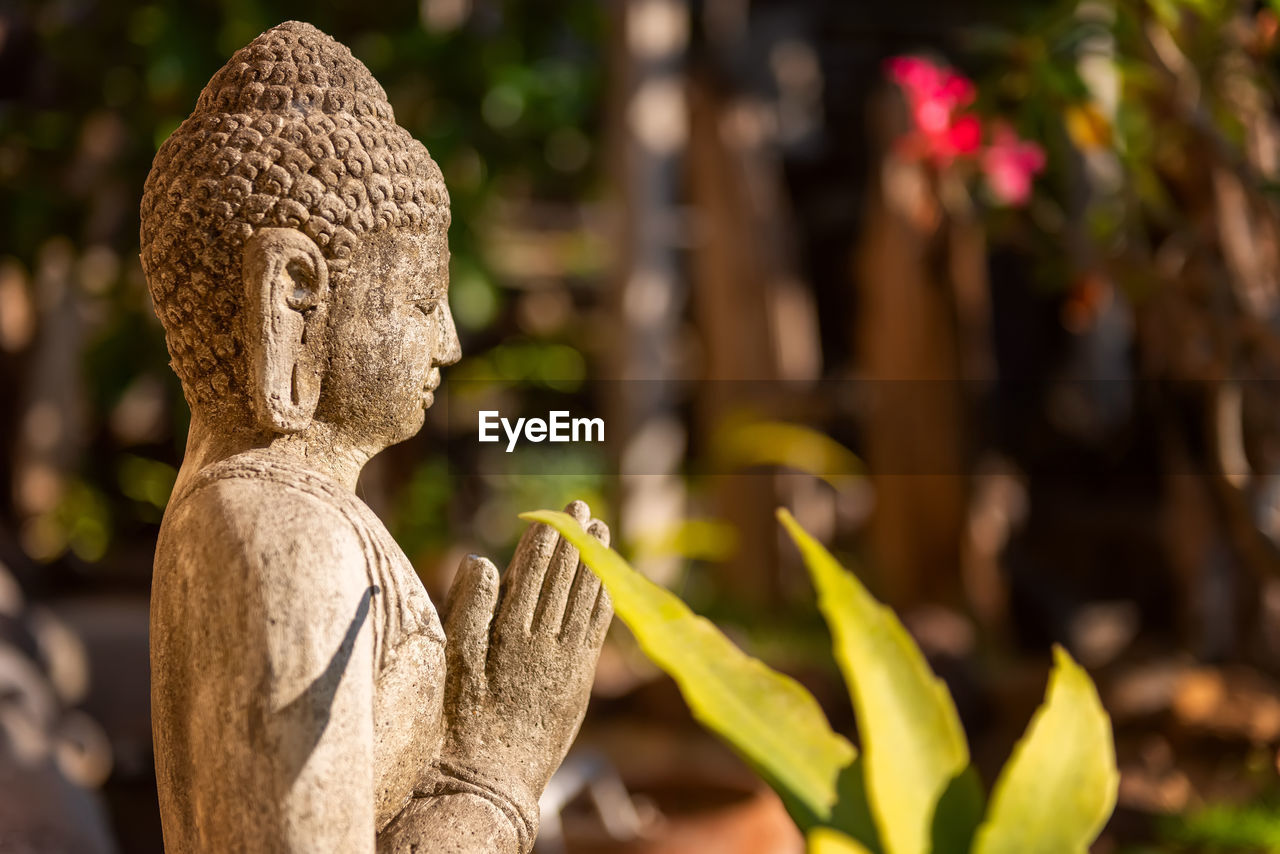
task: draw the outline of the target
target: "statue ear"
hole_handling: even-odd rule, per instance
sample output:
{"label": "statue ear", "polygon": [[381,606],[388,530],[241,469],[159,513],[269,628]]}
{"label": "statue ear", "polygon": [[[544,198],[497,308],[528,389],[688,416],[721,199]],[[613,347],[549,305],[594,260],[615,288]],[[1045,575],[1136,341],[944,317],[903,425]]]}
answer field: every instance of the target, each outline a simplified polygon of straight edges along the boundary
{"label": "statue ear", "polygon": [[294,433],[309,426],[318,401],[322,377],[322,341],[327,310],[328,272],[326,261],[315,242],[298,230],[290,228],[265,228],[257,230],[245,245],[242,268],[246,300],[246,342],[248,347],[253,405],[259,427],[273,432]]}

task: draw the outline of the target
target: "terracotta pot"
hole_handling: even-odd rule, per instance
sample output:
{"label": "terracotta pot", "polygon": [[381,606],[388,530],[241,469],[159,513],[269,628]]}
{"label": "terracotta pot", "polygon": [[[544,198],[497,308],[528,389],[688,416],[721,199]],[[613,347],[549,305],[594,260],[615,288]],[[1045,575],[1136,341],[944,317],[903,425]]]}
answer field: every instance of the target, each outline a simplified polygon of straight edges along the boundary
{"label": "terracotta pot", "polygon": [[[777,796],[720,745],[708,745],[703,739],[671,739],[669,734],[661,746],[650,743],[651,750],[639,745],[618,765],[625,785],[642,816],[644,827],[640,838],[622,841],[610,838],[587,798],[579,798],[562,813],[566,854],[804,854],[803,840]],[[654,761],[659,754],[666,754],[668,761]],[[669,761],[673,752],[684,761]]]}

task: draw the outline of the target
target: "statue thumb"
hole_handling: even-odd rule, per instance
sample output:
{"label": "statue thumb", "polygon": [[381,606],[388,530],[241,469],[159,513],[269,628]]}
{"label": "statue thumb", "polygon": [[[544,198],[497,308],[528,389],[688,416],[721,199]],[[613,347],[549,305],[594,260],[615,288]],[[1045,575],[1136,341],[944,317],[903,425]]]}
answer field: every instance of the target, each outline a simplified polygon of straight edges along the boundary
{"label": "statue thumb", "polygon": [[475,696],[482,694],[491,623],[498,599],[499,577],[496,567],[488,559],[475,555],[467,555],[462,561],[449,591],[444,617],[448,682],[447,690],[451,695],[460,690],[465,695]]}

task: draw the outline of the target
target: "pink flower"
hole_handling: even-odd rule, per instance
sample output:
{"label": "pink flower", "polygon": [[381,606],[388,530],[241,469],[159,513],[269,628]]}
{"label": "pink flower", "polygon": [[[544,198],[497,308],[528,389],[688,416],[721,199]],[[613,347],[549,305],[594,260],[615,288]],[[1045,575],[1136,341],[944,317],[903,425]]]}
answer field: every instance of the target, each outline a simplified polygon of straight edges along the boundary
{"label": "pink flower", "polygon": [[975,92],[973,82],[950,69],[938,66],[923,58],[911,56],[898,56],[887,60],[885,67],[890,78],[903,89],[912,105],[928,105],[932,108],[942,108],[948,113],[972,102]]}
{"label": "pink flower", "polygon": [[940,67],[923,58],[910,56],[898,56],[886,61],[885,72],[903,91],[915,129],[906,141],[908,150],[933,160],[940,165],[946,165],[957,157],[974,153],[980,145],[981,126],[976,116],[957,113],[972,102],[975,96],[975,88],[971,81],[948,68]]}
{"label": "pink flower", "polygon": [[980,146],[981,140],[981,125],[979,119],[972,115],[964,115],[957,118],[947,130],[945,137],[945,144],[948,151],[955,156],[967,155],[976,152]]}
{"label": "pink flower", "polygon": [[885,62],[885,73],[902,91],[913,126],[900,142],[905,155],[930,160],[938,168],[948,167],[957,160],[977,154],[981,168],[992,196],[1000,204],[1021,206],[1030,198],[1034,176],[1044,169],[1046,159],[1043,149],[1034,142],[1021,139],[1007,123],[997,122],[993,128],[991,142],[983,149],[983,124],[978,116],[967,110],[977,96],[973,82],[953,70],[917,56],[896,56]]}
{"label": "pink flower", "polygon": [[998,203],[1014,206],[1022,206],[1030,198],[1034,176],[1044,168],[1046,160],[1043,149],[1036,143],[1019,138],[1014,130],[1006,124],[1000,123],[995,127],[992,141],[982,155],[981,166],[990,192]]}

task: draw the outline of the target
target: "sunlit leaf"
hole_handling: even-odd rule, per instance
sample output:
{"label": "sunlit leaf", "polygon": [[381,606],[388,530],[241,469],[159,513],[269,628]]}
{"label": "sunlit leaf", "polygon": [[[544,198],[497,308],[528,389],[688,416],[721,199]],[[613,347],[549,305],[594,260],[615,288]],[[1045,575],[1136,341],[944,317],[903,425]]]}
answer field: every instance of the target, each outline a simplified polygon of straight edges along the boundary
{"label": "sunlit leaf", "polygon": [[729,559],[737,548],[737,530],[730,524],[712,519],[682,519],[671,526],[637,538],[632,545],[633,559],[677,556],[690,560],[723,561]]}
{"label": "sunlit leaf", "polygon": [[820,827],[810,832],[807,839],[807,854],[870,854],[869,849],[850,837],[830,828]]}
{"label": "sunlit leaf", "polygon": [[742,652],[710,622],[692,613],[680,599],[633,570],[618,554],[596,542],[569,514],[545,510],[522,514],[521,519],[548,524],[579,549],[584,562],[599,576],[612,597],[617,616],[627,625],[650,660],[674,678],[694,716],[738,751],[778,792],[802,831],[827,820],[835,803],[839,773],[855,759],[856,751],[846,739],[832,731],[818,703],[801,685]]}
{"label": "sunlit leaf", "polygon": [[933,675],[919,649],[891,610],[874,599],[853,574],[844,569],[818,541],[805,532],[786,510],[778,510],[778,517],[799,549],[818,591],[819,605],[832,631],[836,658],[850,690],[863,743],[865,783],[882,842],[888,854],[929,854],[935,807],[953,779],[968,767],[968,752],[965,737],[952,700],[944,684]]}
{"label": "sunlit leaf", "polygon": [[987,815],[977,833],[974,854],[1083,854],[1099,833],[1115,806],[1118,780],[1110,722],[1087,673],[1060,647],[1055,648],[1055,664],[1045,699],[996,782]]}
{"label": "sunlit leaf", "polygon": [[798,424],[773,421],[743,421],[729,424],[720,430],[714,444],[717,455],[724,465],[740,468],[770,465],[793,469],[819,477],[840,490],[857,482],[865,472],[861,462],[851,451],[821,432]]}

